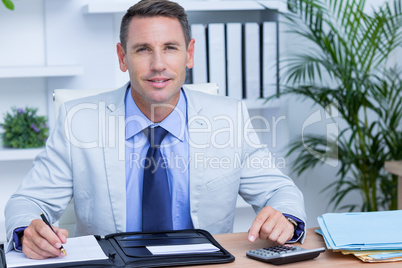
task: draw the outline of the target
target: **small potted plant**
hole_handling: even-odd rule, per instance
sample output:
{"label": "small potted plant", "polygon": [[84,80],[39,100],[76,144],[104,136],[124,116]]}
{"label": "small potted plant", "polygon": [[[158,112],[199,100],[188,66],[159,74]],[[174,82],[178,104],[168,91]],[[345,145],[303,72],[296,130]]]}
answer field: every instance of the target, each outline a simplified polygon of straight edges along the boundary
{"label": "small potted plant", "polygon": [[2,142],[4,147],[9,148],[35,148],[44,146],[48,137],[48,133],[47,118],[43,116],[37,116],[37,108],[33,108],[27,107],[25,109],[13,107],[11,113],[7,113],[4,118],[4,123],[0,123],[0,126],[4,129],[4,133],[1,134]]}

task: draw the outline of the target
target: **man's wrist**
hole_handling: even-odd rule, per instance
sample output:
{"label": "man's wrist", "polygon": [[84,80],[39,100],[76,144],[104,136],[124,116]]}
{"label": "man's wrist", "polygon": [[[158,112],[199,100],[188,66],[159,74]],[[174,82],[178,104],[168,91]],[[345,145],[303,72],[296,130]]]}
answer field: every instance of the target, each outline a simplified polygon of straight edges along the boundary
{"label": "man's wrist", "polygon": [[28,227],[20,227],[15,229],[14,228],[13,235],[13,241],[14,249],[17,251],[22,251],[22,239],[24,232],[24,230]]}
{"label": "man's wrist", "polygon": [[[288,219],[288,221],[292,223],[295,227],[294,232],[294,234],[291,240],[288,241],[288,243],[294,243],[300,240],[304,233],[305,224],[303,221],[296,217],[292,215],[287,214],[283,214],[284,217]],[[297,224],[294,224],[295,223]]]}
{"label": "man's wrist", "polygon": [[285,217],[294,227],[295,231],[298,226],[298,224],[293,218],[289,217]]}

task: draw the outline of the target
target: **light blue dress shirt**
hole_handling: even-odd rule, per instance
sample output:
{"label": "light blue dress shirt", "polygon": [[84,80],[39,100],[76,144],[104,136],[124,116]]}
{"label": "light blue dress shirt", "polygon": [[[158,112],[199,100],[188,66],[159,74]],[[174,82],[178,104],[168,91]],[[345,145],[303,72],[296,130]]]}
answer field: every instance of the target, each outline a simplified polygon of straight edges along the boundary
{"label": "light blue dress shirt", "polygon": [[188,138],[187,115],[187,100],[182,89],[179,100],[173,112],[166,117],[162,122],[154,124],[139,110],[131,95],[131,87],[126,91],[125,104],[125,117],[126,121],[125,136],[126,141],[125,152],[126,158],[125,163],[126,185],[126,202],[127,214],[126,231],[142,231],[142,197],[143,173],[146,154],[149,147],[149,142],[142,130],[149,127],[161,126],[169,132],[162,142],[161,147],[161,152],[167,166],[167,170],[172,203],[172,210],[173,228],[176,230],[194,228],[190,216],[189,181],[189,155]]}

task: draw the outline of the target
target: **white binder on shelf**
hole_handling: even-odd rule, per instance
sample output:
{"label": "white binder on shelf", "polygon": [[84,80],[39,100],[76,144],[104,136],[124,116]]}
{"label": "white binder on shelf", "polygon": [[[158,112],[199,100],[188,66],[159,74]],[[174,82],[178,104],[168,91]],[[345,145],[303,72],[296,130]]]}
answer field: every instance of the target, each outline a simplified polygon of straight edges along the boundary
{"label": "white binder on shelf", "polygon": [[220,24],[214,23],[209,25],[209,66],[210,82],[218,83],[219,89],[219,95],[226,96],[226,77],[225,60],[226,62],[225,53],[225,47],[224,24],[218,23]]}
{"label": "white binder on shelf", "polygon": [[228,47],[227,45],[228,65],[228,96],[236,98],[240,100],[242,99],[242,72],[241,68],[242,64],[242,57],[241,59],[242,54],[241,49],[242,49],[241,34],[241,23],[227,23],[227,39]]}
{"label": "white binder on shelf", "polygon": [[195,40],[194,64],[193,69],[192,67],[193,81],[194,84],[205,83],[207,82],[206,49],[205,26],[201,24],[193,24],[191,26],[192,36]]}
{"label": "white binder on shelf", "polygon": [[250,100],[257,100],[260,96],[260,63],[259,56],[260,58],[259,47],[259,25],[256,23],[246,23],[245,27],[246,47],[245,46],[246,52],[246,98]]}
{"label": "white binder on shelf", "polygon": [[264,30],[263,34],[264,38],[263,47],[264,51],[263,56],[264,54],[264,65],[263,72],[264,82],[263,97],[268,97],[277,93],[277,27],[276,22],[264,22],[263,26]]}

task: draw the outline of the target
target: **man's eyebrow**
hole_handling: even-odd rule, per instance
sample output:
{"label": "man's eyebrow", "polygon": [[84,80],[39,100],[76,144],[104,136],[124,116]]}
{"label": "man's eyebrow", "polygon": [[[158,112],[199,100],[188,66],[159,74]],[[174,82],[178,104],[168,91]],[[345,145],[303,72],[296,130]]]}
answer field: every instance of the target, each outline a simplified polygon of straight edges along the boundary
{"label": "man's eyebrow", "polygon": [[[148,43],[137,43],[132,45],[131,49],[134,50],[141,47],[148,47],[152,46]],[[176,46],[180,46],[180,42],[174,41],[167,41],[169,42],[165,42],[164,45],[167,46],[173,45]]]}
{"label": "man's eyebrow", "polygon": [[167,42],[163,45],[171,45],[180,46],[180,43],[175,41],[170,41],[168,42]]}

